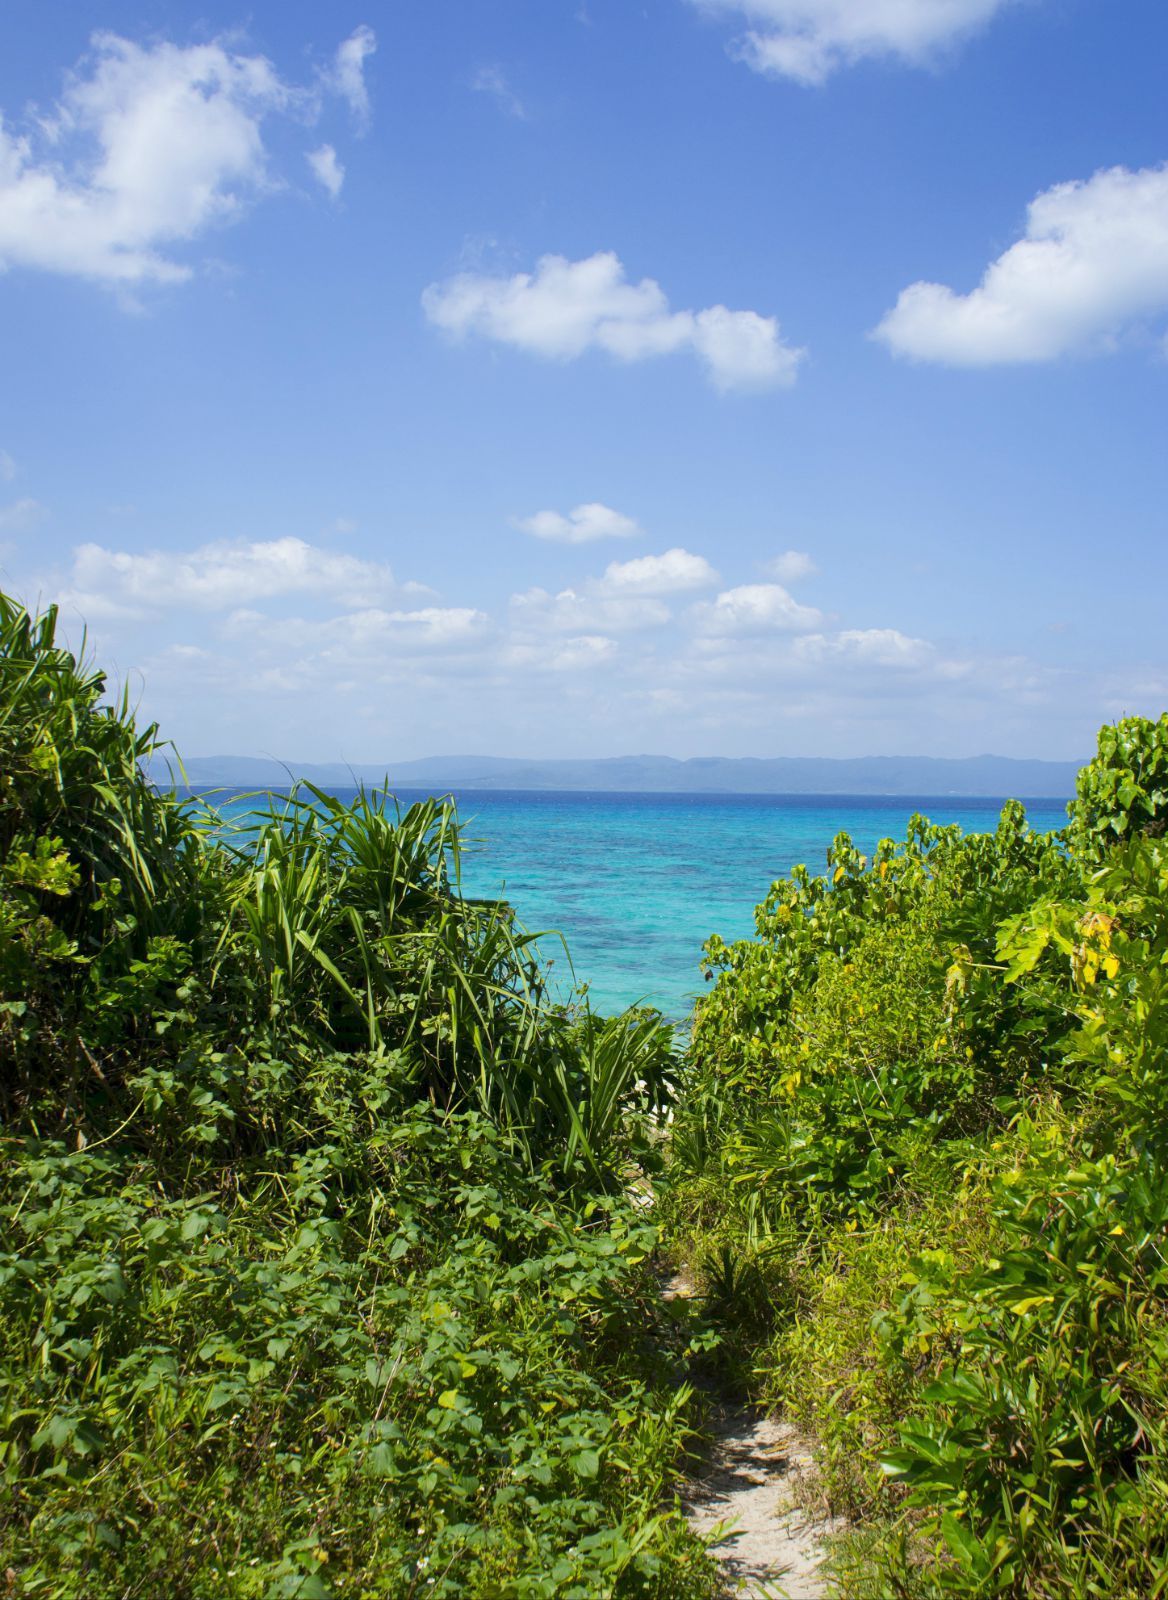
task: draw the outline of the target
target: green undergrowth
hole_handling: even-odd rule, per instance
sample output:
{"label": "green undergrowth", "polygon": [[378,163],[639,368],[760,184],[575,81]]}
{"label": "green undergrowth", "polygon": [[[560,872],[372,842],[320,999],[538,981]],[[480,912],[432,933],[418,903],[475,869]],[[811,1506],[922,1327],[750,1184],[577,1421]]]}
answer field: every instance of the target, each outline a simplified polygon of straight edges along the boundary
{"label": "green undergrowth", "polygon": [[141,774],[159,741],[123,704],[108,705],[102,674],[58,645],[53,612],[39,619],[0,599],[0,1593],[46,1600],[306,1600],[430,1596],[530,1600],[636,1596],[700,1600],[716,1591],[712,1564],[676,1507],[675,1484],[694,1417],[685,1346],[703,1336],[662,1311],[652,1264],[659,1229],[625,1195],[655,1170],[654,1122],[671,1102],[677,1067],[671,1033],[651,1011],[608,1019],[550,1004],[531,942],[506,905],[461,896],[457,818],[437,801],[399,812],[389,797],[368,792],[348,806],[303,789],[233,835],[218,816],[152,787]]}
{"label": "green undergrowth", "polygon": [[675,1518],[664,1514],[688,1396],[663,1385],[654,1283],[644,1267],[655,1233],[616,1199],[567,1206],[548,1184],[520,1176],[489,1125],[475,1113],[447,1116],[421,1110],[367,1121],[360,1141],[315,1143],[293,1158],[282,1152],[212,1188],[160,1186],[149,1163],[30,1141],[6,1163],[4,1284],[6,1556],[26,1594],[489,1594],[542,1595],[651,1592],[664,1564],[686,1592],[705,1593],[700,1558]]}
{"label": "green undergrowth", "polygon": [[726,1328],[727,1377],[799,1420],[816,1442],[821,1502],[849,1522],[834,1544],[834,1578],[843,1596],[1147,1597],[1168,1593],[1168,1017],[1168,717],[1104,728],[1062,835],[1033,834],[1019,805],[1007,805],[995,834],[971,837],[915,819],[904,842],[883,841],[869,861],[840,835],[821,879],[800,870],[774,886],[758,910],[756,940],[706,946],[714,986],[700,1007],[673,1135],[669,1190],[662,1212],[674,1254],[692,1263],[711,1310]]}

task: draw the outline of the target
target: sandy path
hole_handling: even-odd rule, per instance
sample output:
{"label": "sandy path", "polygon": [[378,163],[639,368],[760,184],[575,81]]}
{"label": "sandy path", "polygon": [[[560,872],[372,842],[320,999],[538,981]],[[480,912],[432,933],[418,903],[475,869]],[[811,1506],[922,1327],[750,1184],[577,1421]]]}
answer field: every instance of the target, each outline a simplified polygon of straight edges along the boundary
{"label": "sandy path", "polygon": [[793,1427],[744,1407],[725,1405],[714,1408],[710,1421],[711,1446],[704,1467],[687,1487],[683,1502],[692,1527],[703,1535],[722,1523],[734,1524],[712,1550],[740,1595],[801,1600],[826,1600],[829,1591],[819,1569],[823,1556],[822,1538],[829,1526],[812,1521],[797,1503],[798,1478],[812,1465],[809,1450]]}
{"label": "sandy path", "polygon": [[[709,1421],[709,1445],[703,1465],[686,1486],[682,1502],[692,1528],[707,1535],[721,1524],[730,1524],[724,1536],[710,1550],[722,1564],[730,1587],[740,1596],[772,1600],[827,1600],[829,1590],[820,1569],[824,1554],[823,1538],[833,1524],[812,1520],[799,1504],[799,1479],[812,1468],[811,1450],[794,1427],[743,1405],[713,1404]],[[694,1295],[692,1282],[684,1271],[673,1276],[663,1290],[666,1301]]]}

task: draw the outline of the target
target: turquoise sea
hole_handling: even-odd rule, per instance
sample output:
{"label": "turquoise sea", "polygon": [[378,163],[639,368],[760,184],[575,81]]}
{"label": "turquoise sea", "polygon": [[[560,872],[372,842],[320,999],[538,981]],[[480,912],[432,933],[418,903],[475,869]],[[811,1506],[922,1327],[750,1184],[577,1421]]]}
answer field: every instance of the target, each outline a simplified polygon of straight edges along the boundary
{"label": "turquoise sea", "polygon": [[[714,932],[728,941],[753,934],[753,910],[773,881],[799,862],[820,873],[832,838],[843,829],[867,852],[884,836],[900,838],[913,811],[973,831],[993,830],[1002,802],[989,799],[714,795],[479,791],[455,793],[467,843],[463,864],[463,892],[474,895],[506,895],[526,928],[563,933],[578,982],[587,982],[596,1009],[615,1010],[640,1001],[656,1004],[671,1020],[684,1021],[704,983],[699,966],[702,944]],[[1032,827],[1060,828],[1066,821],[1065,804],[1045,799],[1027,804]],[[557,940],[548,939],[544,952],[564,973],[567,959]],[[403,804],[422,797],[422,791],[401,790]]]}

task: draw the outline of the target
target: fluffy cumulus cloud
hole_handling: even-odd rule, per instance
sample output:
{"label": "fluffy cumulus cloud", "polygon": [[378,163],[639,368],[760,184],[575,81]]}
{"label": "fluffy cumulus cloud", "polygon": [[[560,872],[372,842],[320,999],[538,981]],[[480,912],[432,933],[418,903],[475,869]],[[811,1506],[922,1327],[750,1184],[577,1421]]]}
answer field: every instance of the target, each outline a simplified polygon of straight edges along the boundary
{"label": "fluffy cumulus cloud", "polygon": [[627,363],[685,351],[699,358],[715,388],[723,391],[773,388],[793,384],[803,352],[784,342],[776,319],[749,310],[732,311],[720,305],[697,311],[671,309],[667,297],[655,279],[630,282],[618,257],[608,251],[574,262],[556,254],[542,257],[534,272],[505,277],[466,273],[428,287],[422,296],[425,314],[433,324],[456,339],[472,334],[548,359],[572,360],[595,348]]}
{"label": "fluffy cumulus cloud", "polygon": [[820,611],[795,601],[783,585],[767,583],[737,586],[720,593],[713,602],[695,608],[695,618],[700,632],[713,636],[743,636],[804,631],[819,627],[824,619]]}
{"label": "fluffy cumulus cloud", "polygon": [[69,583],[69,602],[87,616],[141,615],[178,607],[210,611],[237,610],[257,601],[296,594],[309,594],[358,605],[395,588],[390,567],[317,547],[295,537],[264,541],[211,542],[188,552],[151,551],[142,553],[111,550],[91,542],[75,549]]}
{"label": "fluffy cumulus cloud", "polygon": [[625,538],[638,535],[641,531],[636,521],[598,502],[590,502],[576,507],[565,515],[549,509],[515,521],[514,526],[521,531],[547,541],[572,544],[585,543],[607,538]]}
{"label": "fluffy cumulus cloud", "polygon": [[[282,113],[310,123],[319,109],[319,92],[287,84],[265,57],[240,53],[219,42],[183,47],[166,41],[144,46],[105,31],[94,36],[92,56],[68,77],[62,97],[51,111],[29,119],[24,131],[14,131],[0,117],[0,264],[76,275],[123,287],[185,281],[193,269],[174,252],[211,228],[236,220],[253,197],[275,186],[261,132],[265,118]],[[352,36],[333,71],[336,88],[357,105],[368,105],[357,84],[361,55],[354,55]]]}
{"label": "fluffy cumulus cloud", "polygon": [[1131,326],[1168,311],[1168,165],[1134,171],[1120,167],[1102,171],[1085,181],[1062,183],[1038,195],[1029,207],[1025,234],[990,265],[979,285],[966,295],[938,283],[918,282],[905,289],[874,334],[899,356],[963,366],[1046,361],[1069,352],[1107,348]]}
{"label": "fluffy cumulus cloud", "polygon": [[[465,590],[447,595],[396,582],[387,564],[289,536],[265,541],[214,542],[178,551],[132,551],[81,545],[64,573],[26,572],[14,592],[62,597],[67,628],[77,640],[83,620],[92,625],[91,647],[130,676],[134,691],[188,756],[220,750],[255,751],[260,726],[265,748],[298,759],[382,760],[462,748],[522,751],[536,732],[564,752],[610,754],[622,747],[711,753],[790,747],[789,740],[855,745],[856,738],[893,748],[906,728],[947,738],[956,718],[964,730],[981,719],[1042,715],[1052,703],[1051,672],[1024,659],[958,659],[939,645],[897,629],[894,618],[860,614],[841,621],[799,601],[779,582],[745,582],[724,588],[706,557],[680,547],[603,566],[566,588],[528,588],[497,613],[479,607]],[[580,559],[570,546],[561,553],[566,568]]]}
{"label": "fluffy cumulus cloud", "polygon": [[651,555],[609,564],[599,585],[604,592],[618,596],[631,595],[671,595],[707,588],[717,583],[718,574],[704,557],[676,547],[658,555]]}
{"label": "fluffy cumulus cloud", "polygon": [[674,619],[667,598],[713,586],[719,577],[706,559],[678,547],[663,553],[609,564],[602,575],[554,593],[538,587],[511,596],[510,623],[519,641],[546,634],[572,635],[577,638],[635,634],[664,627]]}
{"label": "fluffy cumulus cloud", "polygon": [[893,58],[912,65],[924,65],[986,23],[1013,0],[689,0],[705,12],[727,15],[746,25],[746,32],[734,42],[733,51],[758,72],[808,85],[820,85],[836,70],[868,58]]}

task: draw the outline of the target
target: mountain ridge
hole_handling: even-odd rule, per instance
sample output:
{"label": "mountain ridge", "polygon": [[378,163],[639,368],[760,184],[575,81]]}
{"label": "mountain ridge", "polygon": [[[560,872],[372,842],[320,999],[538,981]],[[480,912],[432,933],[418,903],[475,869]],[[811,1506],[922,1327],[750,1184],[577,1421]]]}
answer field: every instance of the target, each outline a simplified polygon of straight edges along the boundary
{"label": "mountain ridge", "polygon": [[[283,788],[301,778],[325,788],[384,783],[402,789],[573,791],[645,793],[803,794],[1071,798],[1079,763],[986,755],[958,758],[917,756],[813,757],[673,757],[648,755],[549,760],[515,757],[448,755],[385,763],[306,763],[262,757],[216,755],[188,758],[182,765],[190,787],[244,787]],[[150,769],[156,781],[184,780],[176,764],[156,760]]]}

